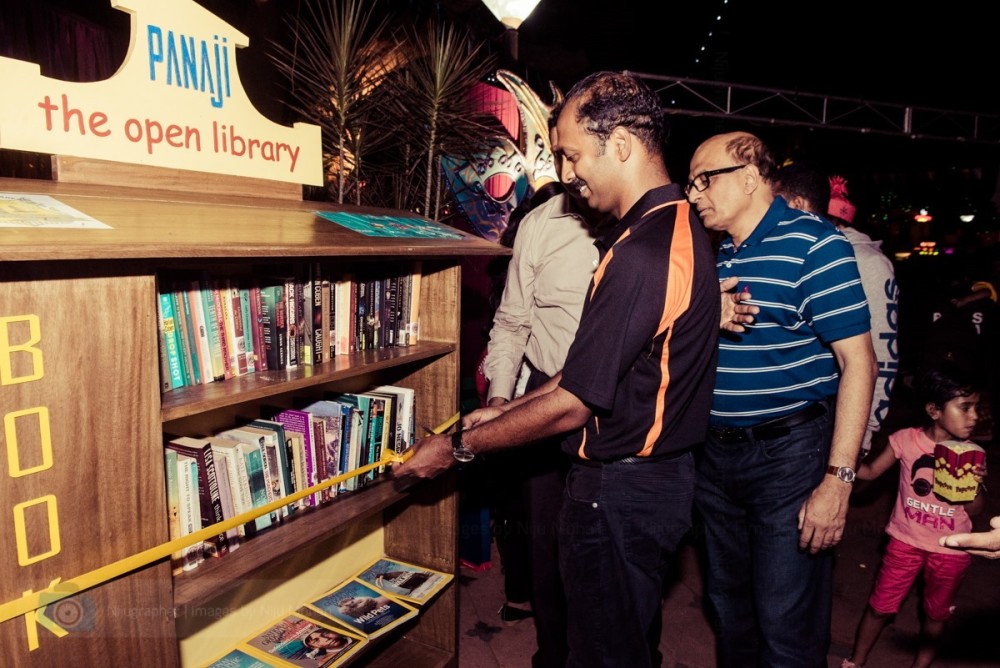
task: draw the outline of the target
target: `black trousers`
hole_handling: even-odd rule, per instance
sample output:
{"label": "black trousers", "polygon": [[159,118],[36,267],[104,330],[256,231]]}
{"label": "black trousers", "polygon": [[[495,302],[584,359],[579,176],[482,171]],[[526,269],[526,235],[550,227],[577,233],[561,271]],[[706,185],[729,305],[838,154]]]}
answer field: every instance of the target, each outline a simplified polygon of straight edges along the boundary
{"label": "black trousers", "polygon": [[[568,654],[566,635],[566,603],[559,571],[557,540],[558,520],[563,498],[568,459],[561,451],[561,437],[554,437],[503,453],[498,464],[498,492],[494,513],[496,537],[505,575],[505,595],[509,601],[532,601],[538,648],[532,659],[533,668],[563,668]],[[550,378],[538,370],[532,370],[525,391],[529,391],[545,383]]]}

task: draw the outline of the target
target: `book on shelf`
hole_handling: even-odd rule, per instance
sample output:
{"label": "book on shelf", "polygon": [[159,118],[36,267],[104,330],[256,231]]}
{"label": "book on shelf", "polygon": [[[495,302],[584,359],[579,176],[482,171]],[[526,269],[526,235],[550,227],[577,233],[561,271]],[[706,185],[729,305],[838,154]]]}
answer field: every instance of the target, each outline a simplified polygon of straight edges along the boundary
{"label": "book on shelf", "polygon": [[199,291],[202,304],[202,311],[205,316],[205,324],[209,347],[213,380],[218,381],[225,379],[225,372],[226,368],[223,359],[222,344],[220,338],[219,314],[216,309],[216,301],[214,297],[210,277],[205,271],[199,281]]}
{"label": "book on shelf", "polygon": [[[369,433],[370,423],[369,413],[371,402],[369,397],[354,393],[327,393],[326,399],[343,405],[350,409],[350,420],[344,428],[344,438],[347,456],[346,461],[341,461],[340,466],[341,473],[349,473],[365,465],[368,460],[368,451],[371,442]],[[367,482],[367,474],[350,478],[345,483],[346,491],[353,491]]]}
{"label": "book on shelf", "polygon": [[169,381],[171,389],[176,389],[185,385],[185,379],[180,356],[180,341],[177,329],[177,321],[174,314],[173,301],[169,292],[159,293],[159,300],[158,315],[164,331],[164,348],[170,372]]}
{"label": "book on shelf", "polygon": [[[207,438],[197,438],[167,435],[165,448],[194,459],[196,463],[198,490],[198,508],[200,523],[199,529],[224,521],[213,451],[210,442]],[[229,552],[228,539],[224,531],[203,541],[205,557],[221,557]]]}
{"label": "book on shelf", "polygon": [[252,654],[240,648],[232,648],[222,655],[212,660],[206,664],[205,668],[277,668],[278,664],[273,661],[265,661]]}
{"label": "book on shelf", "polygon": [[431,599],[453,579],[454,575],[407,562],[382,556],[358,572],[356,578],[382,591],[408,602],[422,605]]}
{"label": "book on shelf", "polygon": [[250,288],[242,285],[238,287],[240,307],[240,313],[242,317],[242,327],[244,334],[247,373],[253,373],[257,371],[255,359],[256,355],[254,348],[254,339],[253,334],[255,329],[253,319],[251,312]]}
{"label": "book on shelf", "polygon": [[[326,400],[318,401],[301,403],[298,407],[301,411],[307,412],[312,418],[323,422],[323,442],[313,438],[313,449],[317,474],[317,483],[341,473],[340,464],[341,438],[343,429],[342,418],[343,408],[339,403]],[[330,486],[322,498],[327,499],[334,497],[338,492],[338,486]],[[321,463],[324,477],[319,479],[319,470]],[[317,432],[314,426],[314,437]]]}
{"label": "book on shelf", "polygon": [[267,358],[265,345],[260,284],[258,280],[254,277],[249,288],[249,299],[251,323],[250,323],[253,342],[254,363],[256,371],[265,371],[269,368],[267,364]]}
{"label": "book on shelf", "polygon": [[[192,457],[178,453],[176,460],[179,492],[179,505],[180,533],[182,537],[197,532],[202,528],[200,516],[200,506],[197,461]],[[198,541],[181,549],[181,571],[189,571],[195,569],[204,559],[202,542]]]}
{"label": "book on shelf", "polygon": [[[312,415],[307,411],[296,409],[288,409],[277,407],[261,406],[262,413],[270,419],[282,424],[286,435],[290,442],[293,458],[290,468],[295,471],[295,485],[296,491],[310,487],[318,482],[314,467],[314,457],[315,447],[313,442],[314,430],[311,423]],[[322,498],[320,492],[309,496],[304,499],[305,506],[318,506]]]}
{"label": "book on shelf", "polygon": [[301,284],[293,274],[285,277],[284,288],[286,320],[287,325],[286,334],[286,345],[287,355],[286,368],[291,369],[297,368],[300,364],[301,340],[300,316],[304,311],[304,307],[300,307],[301,295]]}
{"label": "book on shelf", "polygon": [[236,375],[234,351],[234,334],[231,305],[227,308],[229,289],[228,278],[210,278],[209,282],[211,295],[213,301],[217,324],[220,352],[223,368],[223,377],[228,380]]}
{"label": "book on shelf", "polygon": [[213,383],[217,376],[214,366],[209,334],[208,315],[205,310],[200,281],[196,278],[187,278],[184,283],[191,312],[191,323],[196,333],[198,358],[201,372],[201,384]]}
{"label": "book on shelf", "polygon": [[176,333],[176,326],[173,314],[172,302],[167,294],[160,292],[157,306],[158,330],[161,336],[161,389],[165,391],[183,386],[183,377],[180,370],[180,360],[177,348],[179,344]]}
{"label": "book on shelf", "polygon": [[384,284],[383,307],[383,315],[382,320],[384,332],[384,338],[386,347],[393,347],[397,345],[398,321],[398,312],[397,308],[399,284],[397,275],[391,275],[385,278]]}
{"label": "book on shelf", "polygon": [[422,267],[419,261],[414,264],[414,268],[410,276],[409,287],[409,305],[406,328],[407,336],[406,345],[413,345],[419,342],[420,335],[419,318],[421,295],[421,275]]}
{"label": "book on shelf", "polygon": [[397,394],[396,417],[396,429],[394,450],[396,454],[400,454],[412,446],[415,440],[416,424],[415,389],[390,385],[376,386],[373,391]]}
{"label": "book on shelf", "polygon": [[[229,520],[237,515],[233,492],[233,487],[230,481],[228,464],[216,458],[216,471],[223,517],[224,520]],[[225,534],[228,544],[230,552],[234,551],[240,547],[240,535],[238,529],[234,527],[226,530]]]}
{"label": "book on shelf", "polygon": [[176,285],[172,285],[171,295],[179,334],[181,359],[186,381],[186,385],[190,386],[200,384],[199,370],[197,364],[197,359],[193,357],[195,350],[192,346],[192,332],[189,322],[189,309],[185,308],[183,297],[184,291],[177,289]]}
{"label": "book on shelf", "polygon": [[[174,450],[164,450],[165,483],[168,515],[168,536],[171,541],[182,537],[181,530],[180,507],[180,485],[178,477],[177,459],[178,453]],[[172,570],[175,575],[182,572],[182,551],[179,550],[171,554],[171,560]]]}
{"label": "book on shelf", "polygon": [[[393,437],[395,414],[395,395],[370,391],[361,394],[369,398],[369,444],[367,452],[367,458],[362,465],[372,464],[380,461],[384,448],[389,447],[389,440]],[[366,473],[366,480],[370,482],[377,478],[385,467],[380,467]]]}
{"label": "book on shelf", "polygon": [[417,615],[416,608],[391,595],[377,589],[362,580],[351,578],[324,594],[308,602],[306,606],[314,608],[332,617],[348,629],[369,639],[380,636],[396,628]]}
{"label": "book on shelf", "polygon": [[367,321],[371,339],[370,346],[373,349],[380,349],[384,347],[384,341],[380,338],[381,332],[381,301],[382,297],[381,288],[381,280],[378,278],[374,278],[369,282],[370,292],[370,307]]}
{"label": "book on shelf", "polygon": [[334,349],[335,355],[345,355],[352,352],[351,343],[352,322],[351,309],[352,296],[354,289],[350,276],[344,276],[334,282],[333,289],[335,305],[333,309],[334,324],[332,325],[335,333]]}
{"label": "book on shelf", "polygon": [[[247,422],[247,426],[258,428],[273,432],[273,436],[266,438],[269,479],[275,500],[292,494],[294,490],[291,477],[291,463],[289,455],[289,445],[283,422],[276,420],[265,418],[252,419]],[[294,504],[290,504],[285,510],[285,516],[295,508]]]}
{"label": "book on shelf", "polygon": [[[312,469],[311,479],[313,485],[336,475],[341,471],[335,471],[327,475],[326,468],[330,460],[326,456],[325,448],[327,447],[326,426],[326,420],[310,413],[308,422],[312,425],[313,433],[312,445],[307,453]],[[334,486],[325,488],[319,493],[320,501],[328,501],[337,495],[338,487]],[[339,444],[341,438],[340,433],[334,436]]]}
{"label": "book on shelf", "polygon": [[369,307],[368,290],[368,282],[363,276],[354,282],[355,292],[355,296],[352,300],[354,318],[354,330],[356,338],[356,345],[355,350],[362,351],[369,349],[369,343],[367,335],[367,312]]}
{"label": "book on shelf", "polygon": [[[333,335],[331,331],[333,320],[332,284],[321,268],[317,265],[317,276],[315,280],[319,280],[319,314],[318,321],[314,322],[314,326],[320,332],[319,339],[314,341],[314,358],[318,364],[329,361],[333,355],[332,348]],[[314,318],[315,314],[316,303],[314,297]],[[314,293],[316,289],[314,285]]]}
{"label": "book on shelf", "polygon": [[[249,510],[264,506],[269,503],[268,488],[265,473],[262,450],[263,446],[263,436],[252,434],[235,428],[224,431],[217,435],[226,437],[239,443],[235,447],[222,444],[227,447],[231,447],[239,458],[243,461],[243,468],[246,478],[246,486],[249,491]],[[256,532],[269,527],[279,520],[274,512],[269,512],[255,518],[254,525]]]}
{"label": "book on shelf", "polygon": [[287,303],[284,296],[284,281],[268,279],[264,279],[261,284],[261,313],[265,355],[268,370],[281,370],[287,367]]}
{"label": "book on shelf", "polygon": [[235,279],[228,281],[229,288],[226,317],[232,319],[233,337],[234,350],[229,351],[235,363],[234,372],[238,375],[248,374],[246,339],[242,307],[242,301],[238,284]]}
{"label": "book on shelf", "polygon": [[[274,431],[245,423],[241,423],[234,427],[223,432],[223,434],[244,442],[244,443],[258,445],[262,468],[264,501],[260,505],[265,505],[282,497],[282,478],[276,458],[278,446],[283,447],[283,443],[279,444],[278,440]],[[287,508],[271,511],[272,522],[280,522],[282,518],[287,517]],[[251,477],[251,495],[260,494],[253,488],[253,480]],[[248,464],[248,471],[252,470]],[[258,505],[255,498],[255,507]]]}
{"label": "book on shelf", "polygon": [[299,352],[299,361],[301,365],[311,366],[313,362],[313,333],[312,300],[312,275],[309,267],[297,271],[296,289],[297,293],[297,308],[301,308],[302,312],[298,314],[300,347]]}
{"label": "book on shelf", "polygon": [[[244,445],[241,441],[222,435],[209,436],[215,458],[220,465],[227,468],[232,500],[236,515],[251,511],[254,507],[253,500],[251,496],[249,479],[244,451]],[[237,527],[240,536],[252,535],[256,532],[260,518]]]}
{"label": "book on shelf", "polygon": [[302,668],[323,668],[342,665],[367,642],[365,638],[340,627],[326,624],[296,613],[290,613],[271,623],[243,641],[238,648],[281,666],[292,666]]}

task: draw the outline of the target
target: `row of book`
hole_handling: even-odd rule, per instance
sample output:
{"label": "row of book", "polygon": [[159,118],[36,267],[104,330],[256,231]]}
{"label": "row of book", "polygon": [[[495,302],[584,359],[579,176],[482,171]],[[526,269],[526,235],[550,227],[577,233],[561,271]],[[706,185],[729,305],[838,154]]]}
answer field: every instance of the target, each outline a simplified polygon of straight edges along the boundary
{"label": "row of book", "polygon": [[417,343],[421,267],[400,273],[334,274],[325,264],[316,262],[278,275],[222,276],[176,272],[162,274],[157,308],[162,391],[205,384],[259,371],[289,369],[304,365],[319,365],[337,355]]}
{"label": "row of book", "polygon": [[[413,444],[415,436],[415,391],[409,388],[385,385],[363,393],[330,393],[322,400],[295,402],[296,408],[261,407],[262,417],[239,420],[233,427],[208,436],[165,435],[165,466],[170,535],[172,540],[261,507],[333,478],[381,462],[386,452],[402,453]],[[173,555],[174,573],[195,569],[206,558],[220,557],[237,548],[242,540],[281,522],[297,512],[320,505],[341,493],[353,491],[376,479],[384,467],[374,467],[271,512]]]}
{"label": "row of book", "polygon": [[208,664],[209,668],[293,667],[304,668],[325,668],[344,665],[368,642],[397,628],[417,615],[421,606],[432,598],[454,578],[451,574],[386,557],[382,557],[331,589],[309,601],[295,611],[281,617],[248,636],[217,659]]}

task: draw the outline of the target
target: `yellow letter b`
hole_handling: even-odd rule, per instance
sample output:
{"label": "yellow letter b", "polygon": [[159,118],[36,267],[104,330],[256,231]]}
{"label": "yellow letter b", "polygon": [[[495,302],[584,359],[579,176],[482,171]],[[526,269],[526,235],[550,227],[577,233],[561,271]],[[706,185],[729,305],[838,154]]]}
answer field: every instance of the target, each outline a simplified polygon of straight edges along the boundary
{"label": "yellow letter b", "polygon": [[[34,346],[41,341],[39,318],[35,315],[0,317],[0,385],[8,385],[41,379],[44,375],[41,349]],[[15,377],[13,369],[13,357],[16,352],[29,355],[31,373]],[[23,323],[27,324],[29,336],[27,340],[21,343],[11,344],[10,332],[14,323]]]}

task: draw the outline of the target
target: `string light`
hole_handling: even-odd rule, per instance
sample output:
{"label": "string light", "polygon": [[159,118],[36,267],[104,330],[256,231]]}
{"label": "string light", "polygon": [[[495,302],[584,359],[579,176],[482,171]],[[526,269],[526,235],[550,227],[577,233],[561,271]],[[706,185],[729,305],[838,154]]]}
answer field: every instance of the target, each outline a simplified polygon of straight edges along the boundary
{"label": "string light", "polygon": [[[709,44],[715,33],[715,28],[709,30],[703,44],[701,44],[693,60],[695,66],[700,65],[704,56],[707,55]],[[729,4],[729,0],[722,0],[723,7],[715,17],[715,23],[718,24],[723,21],[725,7]]]}

